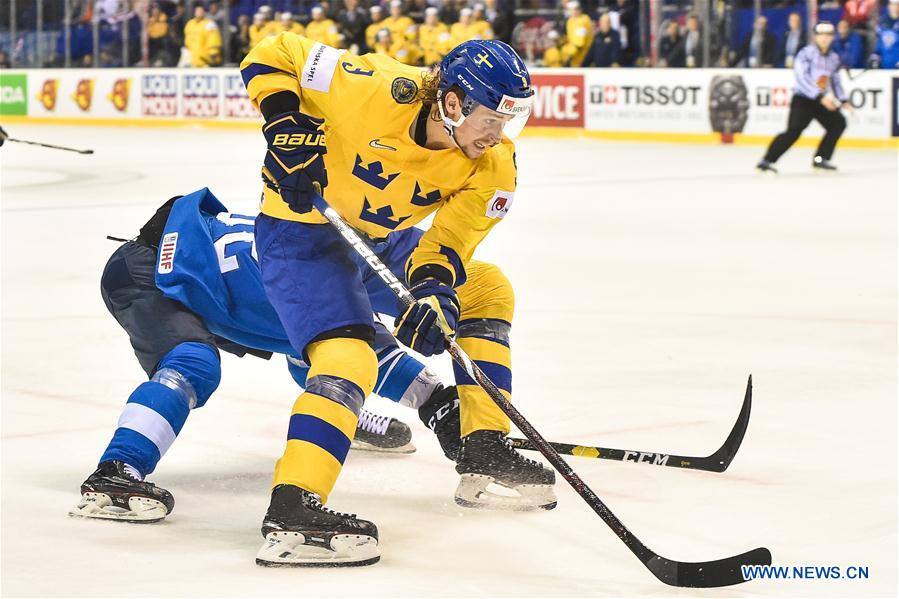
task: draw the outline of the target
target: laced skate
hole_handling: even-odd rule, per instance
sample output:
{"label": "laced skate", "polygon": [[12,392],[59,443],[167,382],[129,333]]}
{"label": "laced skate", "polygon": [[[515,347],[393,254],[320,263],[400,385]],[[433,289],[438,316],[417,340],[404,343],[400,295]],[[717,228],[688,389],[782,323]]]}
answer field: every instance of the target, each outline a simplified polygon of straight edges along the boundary
{"label": "laced skate", "polygon": [[174,499],[171,493],[151,483],[141,480],[139,474],[131,467],[120,461],[108,461],[103,463],[81,485],[82,497],[78,504],[68,512],[70,516],[144,523],[156,522],[162,520],[174,509]]}
{"label": "laced skate", "polygon": [[355,435],[350,448],[357,450],[391,453],[409,454],[415,452],[416,448],[411,441],[412,435],[410,427],[403,422],[388,416],[379,416],[362,408],[358,421]]}

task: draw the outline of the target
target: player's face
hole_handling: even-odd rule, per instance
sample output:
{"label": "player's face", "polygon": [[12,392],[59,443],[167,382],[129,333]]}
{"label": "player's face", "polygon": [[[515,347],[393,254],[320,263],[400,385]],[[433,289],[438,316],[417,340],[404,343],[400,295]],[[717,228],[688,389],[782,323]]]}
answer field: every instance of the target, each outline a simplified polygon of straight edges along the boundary
{"label": "player's face", "polygon": [[479,158],[487,149],[501,142],[503,127],[513,118],[509,115],[505,115],[488,109],[482,106],[477,106],[461,125],[455,129],[455,141],[469,159]]}

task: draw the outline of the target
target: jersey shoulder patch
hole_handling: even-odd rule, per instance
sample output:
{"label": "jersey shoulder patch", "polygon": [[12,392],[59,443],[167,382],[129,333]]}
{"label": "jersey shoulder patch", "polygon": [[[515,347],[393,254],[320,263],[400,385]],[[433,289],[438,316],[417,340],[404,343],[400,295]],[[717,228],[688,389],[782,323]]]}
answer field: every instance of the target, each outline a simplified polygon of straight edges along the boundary
{"label": "jersey shoulder patch", "polygon": [[302,88],[322,92],[328,92],[340,57],[346,50],[336,49],[318,42],[312,46],[304,65],[300,84]]}

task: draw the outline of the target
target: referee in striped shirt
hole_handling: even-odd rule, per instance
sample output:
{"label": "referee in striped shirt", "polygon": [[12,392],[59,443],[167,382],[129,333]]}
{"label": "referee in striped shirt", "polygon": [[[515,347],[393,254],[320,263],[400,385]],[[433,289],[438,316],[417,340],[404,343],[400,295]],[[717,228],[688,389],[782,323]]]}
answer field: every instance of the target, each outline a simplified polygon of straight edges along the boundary
{"label": "referee in striped shirt", "polygon": [[819,22],[814,29],[814,41],[806,46],[796,55],[793,68],[796,82],[790,108],[787,130],[779,134],[771,143],[764,157],[755,168],[761,172],[777,173],[774,163],[793,145],[813,119],[818,121],[826,131],[816,151],[813,161],[813,169],[821,171],[835,171],[836,167],[830,163],[837,142],[846,127],[846,120],[839,110],[847,98],[838,75],[841,64],[839,56],[830,49],[834,38],[834,26],[828,22]]}

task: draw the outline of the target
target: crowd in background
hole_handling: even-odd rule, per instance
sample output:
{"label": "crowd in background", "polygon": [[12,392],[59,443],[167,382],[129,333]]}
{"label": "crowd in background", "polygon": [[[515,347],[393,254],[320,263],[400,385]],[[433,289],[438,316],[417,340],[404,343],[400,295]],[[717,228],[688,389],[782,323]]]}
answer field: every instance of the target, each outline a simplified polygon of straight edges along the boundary
{"label": "crowd in background", "polygon": [[[646,15],[639,14],[640,0],[569,0],[560,5],[554,0],[384,0],[206,0],[71,0],[75,12],[72,39],[81,50],[74,53],[77,66],[91,66],[98,55],[100,66],[138,65],[146,56],[151,66],[214,66],[238,64],[245,54],[263,39],[287,31],[357,53],[377,52],[411,65],[432,66],[454,46],[469,39],[500,39],[513,45],[529,63],[551,67],[627,67],[636,66],[679,67],[728,66],[757,67],[790,67],[796,54],[808,41],[804,11],[791,12],[782,27],[772,27],[764,14],[759,15],[743,39],[729,39],[734,29],[726,17],[728,10],[740,8],[748,0],[712,0],[711,19],[686,11],[662,19],[653,51],[648,48]],[[839,16],[834,47],[848,67],[878,66],[895,69],[899,60],[899,0],[833,0],[820,6]],[[90,24],[102,23],[99,54],[91,51]],[[798,6],[782,0],[764,0],[764,7],[778,9]],[[60,66],[60,51],[44,66]],[[880,17],[876,30],[869,29],[872,13]],[[146,30],[148,52],[144,53],[142,27]],[[9,58],[0,51],[0,67]]]}

